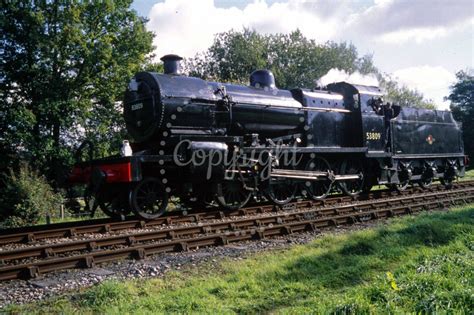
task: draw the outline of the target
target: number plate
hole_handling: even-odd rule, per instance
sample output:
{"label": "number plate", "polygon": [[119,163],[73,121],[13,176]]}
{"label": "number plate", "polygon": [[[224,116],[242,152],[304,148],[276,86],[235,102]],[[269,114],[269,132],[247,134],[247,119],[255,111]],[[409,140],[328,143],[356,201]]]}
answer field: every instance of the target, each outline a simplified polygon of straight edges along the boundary
{"label": "number plate", "polygon": [[380,140],[381,138],[381,133],[375,132],[367,132],[366,135],[366,139],[369,140]]}

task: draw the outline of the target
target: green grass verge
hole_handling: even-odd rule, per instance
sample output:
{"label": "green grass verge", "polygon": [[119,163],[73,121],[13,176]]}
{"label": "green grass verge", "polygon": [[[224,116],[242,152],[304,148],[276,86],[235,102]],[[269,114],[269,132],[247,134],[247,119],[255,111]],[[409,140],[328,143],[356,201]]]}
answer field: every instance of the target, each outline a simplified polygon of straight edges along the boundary
{"label": "green grass verge", "polygon": [[465,175],[462,179],[461,177],[461,181],[474,180],[474,169],[470,169],[465,172]]}
{"label": "green grass verge", "polygon": [[334,313],[339,314],[358,313],[374,313],[439,312],[470,313],[474,308],[474,205],[447,211],[393,219],[387,224],[376,228],[336,235],[327,235],[306,245],[297,246],[287,250],[260,253],[242,261],[225,261],[213,269],[202,267],[190,269],[184,272],[169,272],[164,279],[141,280],[121,282],[110,281],[76,294],[25,306],[11,306],[8,310],[32,313],[160,313],[167,312],[190,313]]}

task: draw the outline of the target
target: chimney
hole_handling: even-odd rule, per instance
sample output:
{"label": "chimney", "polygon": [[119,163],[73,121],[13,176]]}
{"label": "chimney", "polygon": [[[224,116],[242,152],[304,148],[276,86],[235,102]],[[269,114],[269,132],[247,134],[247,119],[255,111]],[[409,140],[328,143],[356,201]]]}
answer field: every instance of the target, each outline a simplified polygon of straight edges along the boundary
{"label": "chimney", "polygon": [[179,75],[180,73],[180,62],[183,58],[177,55],[172,54],[168,54],[159,59],[162,60],[164,64],[164,74],[175,75]]}

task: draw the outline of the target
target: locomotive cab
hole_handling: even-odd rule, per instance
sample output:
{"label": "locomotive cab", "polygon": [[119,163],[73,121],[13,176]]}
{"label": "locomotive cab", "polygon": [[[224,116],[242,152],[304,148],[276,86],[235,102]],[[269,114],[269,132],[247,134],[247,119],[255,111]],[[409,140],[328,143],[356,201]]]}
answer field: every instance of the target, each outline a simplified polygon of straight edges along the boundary
{"label": "locomotive cab", "polygon": [[378,87],[372,86],[367,86],[351,84],[344,82],[341,82],[328,85],[328,90],[340,93],[344,96],[344,100],[353,110],[356,114],[352,118],[352,133],[355,145],[367,148],[369,154],[385,154],[388,143],[388,131],[383,116],[381,116],[370,106],[372,99],[382,98],[382,92]]}

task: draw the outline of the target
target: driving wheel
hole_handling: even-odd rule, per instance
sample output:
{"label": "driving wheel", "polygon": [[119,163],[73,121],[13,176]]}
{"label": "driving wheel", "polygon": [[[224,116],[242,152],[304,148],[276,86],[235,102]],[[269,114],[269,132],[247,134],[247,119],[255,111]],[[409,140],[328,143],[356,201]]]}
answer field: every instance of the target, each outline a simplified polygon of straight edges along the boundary
{"label": "driving wheel", "polygon": [[267,186],[264,191],[265,196],[268,200],[277,205],[284,205],[290,202],[294,198],[297,189],[297,185],[290,179],[282,178],[270,178],[268,181]]}
{"label": "driving wheel", "polygon": [[349,196],[353,197],[358,195],[364,190],[364,185],[363,166],[361,161],[356,159],[352,160],[347,159],[342,162],[340,168],[340,175],[353,175],[358,177],[353,179],[348,179],[340,182],[339,185],[343,192]]}
{"label": "driving wheel", "polygon": [[[305,181],[304,188],[308,194],[311,198],[317,200],[325,198],[330,192],[332,187],[332,182],[328,175],[328,178],[314,181]],[[309,160],[305,168],[306,171],[315,172],[321,172],[326,173],[329,175],[331,171],[331,168],[328,162],[324,158],[320,157],[316,157]]]}
{"label": "driving wheel", "polygon": [[216,192],[217,190],[216,199],[217,203],[221,206],[227,209],[232,210],[238,209],[243,207],[247,204],[250,199],[252,195],[251,191],[245,189],[243,183],[237,180],[224,180],[218,183],[217,182]]}

